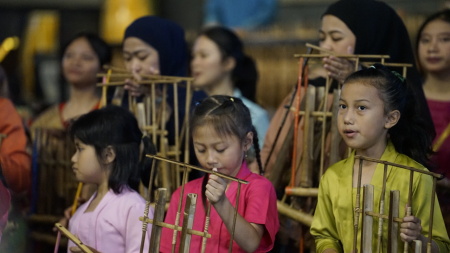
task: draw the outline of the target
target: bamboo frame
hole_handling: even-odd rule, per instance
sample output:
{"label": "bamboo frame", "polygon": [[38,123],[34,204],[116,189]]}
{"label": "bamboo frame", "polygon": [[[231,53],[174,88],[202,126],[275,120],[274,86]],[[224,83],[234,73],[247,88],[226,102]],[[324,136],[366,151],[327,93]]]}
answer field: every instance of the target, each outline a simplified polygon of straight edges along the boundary
{"label": "bamboo frame", "polygon": [[[354,212],[354,225],[353,252],[358,252],[356,245],[358,235],[359,219],[361,212],[364,217],[361,226],[361,246],[362,252],[372,252],[372,225],[374,217],[378,218],[377,242],[376,245],[377,247],[376,252],[381,252],[383,224],[383,220],[386,219],[388,223],[388,233],[387,237],[388,243],[388,252],[397,252],[398,247],[397,245],[398,227],[398,223],[403,222],[403,219],[398,217],[399,207],[399,191],[390,191],[390,206],[388,215],[384,215],[384,207],[388,165],[410,171],[410,178],[408,184],[407,206],[405,212],[405,216],[410,216],[412,213],[412,189],[414,173],[418,173],[431,176],[433,180],[431,195],[431,205],[429,217],[430,221],[428,234],[427,253],[431,252],[433,224],[434,205],[436,184],[436,180],[443,178],[443,175],[407,166],[373,158],[355,155],[355,162],[359,159],[359,166],[356,198]],[[362,167],[363,161],[367,161],[377,163],[383,165],[383,179],[381,192],[379,209],[378,213],[373,212],[373,205],[374,201],[373,197],[374,193],[372,185],[365,185],[363,202],[364,210],[360,210],[360,197],[361,185]],[[422,252],[421,241],[414,241],[415,252]],[[409,252],[409,244],[404,242],[404,252]]]}
{"label": "bamboo frame", "polygon": [[[161,194],[157,194],[157,203],[159,203],[155,211],[155,219],[149,219],[144,213],[144,217],[140,217],[140,220],[144,223],[153,223],[152,238],[153,238],[153,230],[164,227],[173,230],[172,248],[172,252],[175,251],[177,236],[177,232],[181,232],[181,237],[180,252],[189,252],[190,236],[195,235],[203,237],[202,242],[201,252],[204,253],[206,249],[206,239],[211,237],[208,230],[210,219],[210,210],[211,206],[209,203],[207,206],[205,221],[204,231],[197,231],[192,229],[193,219],[195,211],[196,199],[197,198],[196,194],[189,194],[185,204],[183,227],[178,226],[181,213],[182,203],[184,192],[184,186],[187,182],[187,169],[192,169],[201,171],[208,174],[213,174],[231,181],[236,181],[238,184],[238,189],[236,195],[236,202],[233,220],[233,227],[231,233],[229,252],[232,251],[233,240],[235,231],[235,226],[237,219],[237,212],[239,205],[239,201],[241,184],[248,184],[248,182],[219,172],[215,169],[211,170],[206,169],[185,163],[176,161],[156,155],[147,154],[146,157],[153,158],[153,164],[154,166],[155,159],[172,164],[177,165],[183,168],[183,179],[180,192],[180,198],[177,207],[177,213],[175,219],[175,224],[169,224],[162,222],[162,218],[164,215],[164,208],[165,200],[161,201]],[[160,234],[157,234],[157,239],[152,239],[150,243],[150,252],[158,252],[159,248],[159,240]],[[152,190],[151,179],[149,185],[149,193]],[[147,201],[148,206],[151,201]],[[142,246],[145,242],[140,242]],[[152,174],[155,173],[152,168]],[[160,192],[165,191],[160,189]]]}
{"label": "bamboo frame", "polygon": [[[192,97],[192,84],[193,78],[189,77],[168,76],[160,75],[140,75],[142,80],[135,82],[148,87],[149,93],[144,99],[144,106],[138,104],[135,98],[130,96],[129,99],[130,110],[135,114],[139,120],[141,130],[150,137],[153,143],[158,146],[159,155],[165,157],[172,158],[178,161],[182,159],[185,163],[189,163],[189,142],[184,140],[189,140],[189,128],[188,123],[190,108]],[[104,66],[108,69],[107,73],[101,73],[96,76],[103,78],[103,82],[97,84],[97,86],[102,88],[102,97],[101,101],[106,101],[106,96],[108,88],[118,88],[122,89],[126,79],[135,79],[135,76],[123,69],[112,66]],[[162,187],[167,188],[169,194],[182,184],[179,176],[180,168],[176,171],[168,169],[169,164],[161,164],[163,167],[157,179]],[[168,137],[169,131],[166,127],[166,119],[170,118],[169,109],[174,118],[174,143],[169,144]],[[168,90],[169,85],[173,87],[174,104],[170,106],[167,102]],[[186,88],[185,103],[181,104],[178,97],[179,93],[179,88]],[[184,118],[179,120],[179,116],[184,108]],[[146,115],[143,118],[142,114]],[[181,157],[182,152],[184,156]]]}
{"label": "bamboo frame", "polygon": [[[301,110],[293,106],[287,108],[292,113],[302,117],[304,133],[303,141],[303,149],[302,153],[293,153],[301,158],[297,163],[295,169],[300,171],[298,177],[295,181],[297,185],[290,185],[285,188],[285,196],[308,197],[316,197],[318,192],[318,188],[310,188],[318,182],[311,181],[310,177],[313,171],[319,171],[318,176],[318,180],[323,175],[326,163],[325,149],[329,144],[330,153],[327,161],[330,165],[341,159],[339,151],[339,145],[341,138],[337,128],[337,118],[340,90],[334,90],[333,95],[332,108],[329,112],[328,90],[331,85],[331,78],[327,78],[325,88],[323,95],[312,95],[312,93],[302,99],[306,101],[303,109]],[[406,78],[407,68],[412,67],[412,64],[404,63],[388,63],[384,61],[390,58],[389,55],[341,55],[308,43],[307,42],[306,47],[320,52],[317,54],[295,54],[294,57],[299,59],[306,58],[321,58],[331,56],[349,59],[355,63],[355,71],[361,66],[373,65],[375,62],[362,61],[367,60],[379,59],[379,63],[383,64],[390,67],[402,67],[402,76]],[[321,123],[320,143],[313,143],[318,140],[311,140],[314,133],[310,131],[316,120]],[[290,206],[283,206],[282,214],[287,215],[302,223],[308,225],[302,222],[306,221],[291,213],[297,211]],[[320,164],[318,168],[313,168],[313,163],[315,158],[315,154],[312,148],[320,144],[320,155],[319,162]],[[310,98],[316,96],[321,102],[317,109],[310,110],[312,104],[314,104]],[[327,135],[331,141],[327,145]],[[331,126],[329,124],[328,119],[331,119]]]}

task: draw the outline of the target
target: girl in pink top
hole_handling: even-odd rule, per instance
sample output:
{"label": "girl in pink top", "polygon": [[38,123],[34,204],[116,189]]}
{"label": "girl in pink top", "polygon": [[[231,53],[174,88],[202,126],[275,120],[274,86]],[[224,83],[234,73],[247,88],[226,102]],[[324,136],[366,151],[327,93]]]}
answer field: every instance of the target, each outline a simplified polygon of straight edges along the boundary
{"label": "girl in pink top", "polygon": [[[190,123],[196,156],[202,167],[245,180],[250,183],[241,185],[238,212],[234,235],[233,252],[267,252],[271,250],[274,244],[275,236],[279,226],[275,191],[272,184],[262,176],[251,172],[248,168],[244,158],[249,148],[254,144],[259,164],[259,155],[258,140],[253,126],[248,108],[244,105],[240,99],[227,96],[213,96],[207,98],[195,108]],[[187,193],[196,193],[199,197],[196,206],[193,229],[203,231],[205,225],[206,207],[208,201],[212,206],[210,216],[209,232],[212,237],[206,241],[206,252],[227,252],[230,244],[236,200],[237,182],[224,179],[215,175],[211,174],[202,178],[191,181],[186,184],[184,190],[184,195],[180,196],[180,189],[174,192],[172,196],[165,222],[174,224],[179,200],[182,196],[183,210]],[[173,230],[163,228],[160,247],[160,252],[171,252]],[[200,252],[202,247],[202,237],[193,235],[190,244],[190,252]],[[175,248],[177,252],[180,244],[180,233],[178,232],[177,244]]]}
{"label": "girl in pink top", "polygon": [[[144,216],[145,201],[136,190],[138,186],[141,174],[139,159],[141,140],[147,141],[149,138],[142,138],[142,133],[138,127],[137,121],[131,113],[125,109],[115,106],[109,106],[81,116],[71,127],[71,134],[75,143],[76,151],[72,158],[74,172],[77,179],[82,182],[97,185],[97,190],[91,198],[78,209],[69,221],[69,231],[95,252],[124,252],[131,253],[140,251],[142,232],[142,222],[138,220],[140,216]],[[74,243],[69,242],[68,252],[83,252]],[[148,251],[151,227],[149,227],[145,239],[144,251]],[[153,218],[153,210],[150,210],[149,217]]]}
{"label": "girl in pink top", "polygon": [[438,196],[448,233],[450,233],[450,198],[448,198],[450,191],[450,138],[445,129],[450,126],[450,10],[446,9],[433,14],[426,19],[418,31],[417,42],[417,56],[421,72],[424,74],[424,83],[423,87],[435,128],[436,132],[436,137],[434,141],[434,149],[435,153],[432,158],[436,172],[444,174],[445,178],[439,181],[437,191]]}

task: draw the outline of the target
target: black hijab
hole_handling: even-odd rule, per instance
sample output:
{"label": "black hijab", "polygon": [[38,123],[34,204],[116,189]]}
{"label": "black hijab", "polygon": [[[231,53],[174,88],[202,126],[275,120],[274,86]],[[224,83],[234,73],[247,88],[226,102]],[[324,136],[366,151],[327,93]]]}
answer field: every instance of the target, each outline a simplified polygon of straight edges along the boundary
{"label": "black hijab", "polygon": [[[411,85],[415,98],[418,113],[417,117],[421,117],[431,137],[434,139],[435,135],[435,130],[422,87],[422,82],[419,74],[415,66],[414,54],[408,32],[402,20],[393,9],[384,2],[373,0],[340,0],[330,5],[323,15],[332,15],[343,21],[356,37],[356,42],[354,54],[371,54],[388,55],[391,57],[385,62],[400,63],[412,63],[414,67],[408,68],[407,77],[407,82]],[[396,69],[400,74],[402,69]]]}
{"label": "black hijab", "polygon": [[187,76],[187,70],[188,57],[187,52],[187,45],[185,40],[184,31],[180,26],[169,20],[154,16],[144,16],[136,20],[128,26],[125,32],[123,40],[129,37],[135,37],[140,39],[150,45],[157,51],[159,55],[160,71],[161,75],[178,76]]}

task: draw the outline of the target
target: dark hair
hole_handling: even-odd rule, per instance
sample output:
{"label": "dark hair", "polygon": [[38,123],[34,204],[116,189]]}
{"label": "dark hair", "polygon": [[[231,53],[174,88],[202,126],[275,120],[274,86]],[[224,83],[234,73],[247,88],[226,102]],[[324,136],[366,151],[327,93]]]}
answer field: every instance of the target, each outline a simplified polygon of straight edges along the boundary
{"label": "dark hair", "polygon": [[248,108],[243,103],[241,99],[223,95],[215,95],[206,98],[194,108],[190,121],[190,127],[191,135],[200,126],[208,125],[212,126],[219,135],[226,136],[236,136],[238,139],[243,140],[249,132],[253,132],[253,145],[254,145],[261,174],[263,174],[259,153],[258,139],[256,131],[252,124],[251,116]]}
{"label": "dark hair", "polygon": [[71,125],[70,132],[72,139],[76,138],[85,144],[94,146],[99,161],[101,161],[103,152],[109,145],[113,148],[116,154],[114,163],[111,170],[108,182],[108,186],[116,193],[120,193],[125,185],[127,185],[136,190],[138,186],[141,174],[139,166],[140,142],[141,144],[142,133],[138,126],[136,118],[127,110],[121,107],[115,106],[108,106],[101,109],[93,111],[80,117]]}
{"label": "dark hair", "polygon": [[205,36],[214,42],[218,47],[221,53],[223,60],[231,57],[235,59],[236,65],[232,72],[232,79],[234,86],[240,90],[245,97],[252,101],[256,102],[256,92],[258,76],[258,72],[254,60],[243,52],[243,43],[233,31],[224,27],[217,26],[208,28],[202,32],[199,36]]}
{"label": "dark hair", "polygon": [[61,60],[63,56],[64,57],[65,52],[68,46],[74,41],[80,38],[85,38],[88,42],[99,59],[100,67],[111,62],[112,54],[111,49],[106,42],[102,40],[99,36],[93,33],[85,32],[81,32],[79,33],[78,33],[68,41],[65,43],[61,50],[60,54]]}
{"label": "dark hair", "polygon": [[[416,48],[415,48],[417,59],[418,57],[418,50],[421,37],[423,31],[426,26],[431,22],[437,20],[441,20],[450,24],[450,9],[446,9],[435,13],[430,16],[423,22],[418,31],[416,38],[416,45],[415,43]],[[419,60],[417,60],[417,64],[420,72],[424,72]]]}
{"label": "dark hair", "polygon": [[[196,129],[200,126],[208,125],[215,129],[218,134],[222,136],[236,136],[239,140],[243,140],[249,132],[253,132],[253,146],[255,149],[256,157],[260,173],[262,176],[264,172],[262,165],[260,155],[259,142],[255,128],[252,124],[251,117],[249,110],[243,103],[241,99],[223,95],[215,95],[206,98],[194,108],[190,121],[190,126],[191,136]],[[202,192],[205,193],[208,177],[204,176],[202,184]],[[202,199],[205,208],[206,196],[203,193]]]}
{"label": "dark hair", "polygon": [[395,110],[399,110],[401,115],[400,119],[396,125],[389,129],[388,134],[395,148],[398,152],[406,155],[425,166],[429,167],[429,155],[432,154],[431,144],[433,139],[431,134],[427,131],[427,123],[425,119],[417,116],[418,106],[416,102],[417,98],[412,88],[399,73],[392,71],[383,65],[379,64],[375,64],[374,66],[355,72],[346,79],[344,83],[355,82],[363,82],[374,87],[379,91],[380,97],[384,103],[385,113]]}

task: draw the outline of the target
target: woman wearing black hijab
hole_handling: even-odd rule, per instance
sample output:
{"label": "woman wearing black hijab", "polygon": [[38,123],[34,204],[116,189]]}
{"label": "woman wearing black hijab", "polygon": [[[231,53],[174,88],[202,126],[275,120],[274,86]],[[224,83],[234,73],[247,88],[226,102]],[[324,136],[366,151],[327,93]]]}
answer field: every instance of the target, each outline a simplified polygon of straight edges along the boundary
{"label": "woman wearing black hijab", "polygon": [[[408,33],[401,19],[393,9],[383,2],[372,0],[340,0],[329,6],[322,16],[321,28],[319,30],[320,46],[337,54],[369,54],[388,55],[391,57],[386,62],[415,64],[414,57]],[[282,168],[275,168],[275,162],[278,158],[278,154],[288,133],[294,119],[290,113],[276,141],[276,135],[279,130],[286,111],[285,106],[291,101],[292,92],[283,101],[272,118],[261,153],[262,161],[265,165],[266,175],[270,180],[272,171]],[[323,69],[319,72],[319,78],[310,79],[310,84],[319,86],[324,84],[327,75],[334,79],[334,88],[355,70],[354,63],[346,59],[330,56],[323,59]],[[416,105],[419,109],[419,117],[428,130],[431,137],[435,135],[434,128],[423,92],[419,75],[415,67],[408,68],[407,81],[413,83]],[[303,147],[302,140],[296,141],[299,154]],[[290,168],[289,164],[281,167]],[[286,161],[291,161],[288,157]]]}

